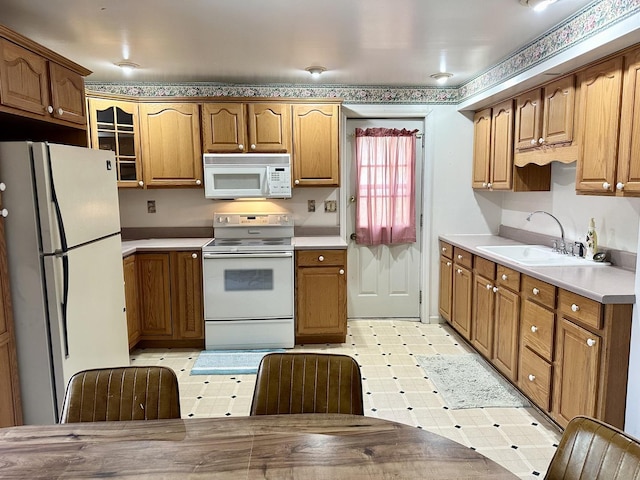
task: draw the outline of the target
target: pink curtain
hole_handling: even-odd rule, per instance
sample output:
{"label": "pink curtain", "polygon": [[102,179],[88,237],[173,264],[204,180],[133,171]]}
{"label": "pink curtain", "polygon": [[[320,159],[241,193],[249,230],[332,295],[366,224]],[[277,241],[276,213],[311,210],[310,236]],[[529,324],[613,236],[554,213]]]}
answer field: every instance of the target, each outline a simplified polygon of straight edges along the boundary
{"label": "pink curtain", "polygon": [[375,128],[362,129],[356,128],[356,139],[357,189],[356,240],[358,244],[371,245],[412,243],[416,241],[415,210],[415,174],[416,130],[410,131],[405,129]]}

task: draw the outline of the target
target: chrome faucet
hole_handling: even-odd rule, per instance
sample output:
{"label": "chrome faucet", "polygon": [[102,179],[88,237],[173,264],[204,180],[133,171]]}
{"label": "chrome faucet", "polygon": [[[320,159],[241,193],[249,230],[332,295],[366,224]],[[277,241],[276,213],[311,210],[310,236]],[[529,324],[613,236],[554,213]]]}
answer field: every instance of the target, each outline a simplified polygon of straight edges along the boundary
{"label": "chrome faucet", "polygon": [[538,210],[529,214],[525,220],[530,221],[532,216],[538,213],[542,213],[547,215],[554,219],[557,223],[560,229],[561,233],[561,242],[559,246],[560,247],[556,247],[556,243],[554,240],[554,250],[560,252],[558,253],[566,254],[568,253],[566,248],[564,228],[560,222],[555,216],[550,213],[545,211]]}

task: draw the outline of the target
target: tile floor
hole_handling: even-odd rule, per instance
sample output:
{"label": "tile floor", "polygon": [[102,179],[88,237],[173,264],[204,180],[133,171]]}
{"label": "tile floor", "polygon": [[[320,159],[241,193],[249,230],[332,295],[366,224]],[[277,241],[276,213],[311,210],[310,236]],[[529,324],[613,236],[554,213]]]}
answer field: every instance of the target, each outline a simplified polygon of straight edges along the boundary
{"label": "tile floor", "polygon": [[[432,383],[412,358],[413,354],[465,354],[471,351],[447,325],[429,324],[397,320],[351,320],[348,324],[347,342],[342,344],[296,346],[295,350],[343,353],[355,357],[361,366],[363,381],[365,415],[396,421],[432,431],[475,449],[502,465],[523,479],[542,479],[561,435],[557,427],[533,408],[508,408],[448,409]],[[175,370],[179,379],[182,417],[248,416],[256,375],[194,375],[188,374],[200,351],[185,349],[140,349],[131,353],[132,364],[169,366]]]}

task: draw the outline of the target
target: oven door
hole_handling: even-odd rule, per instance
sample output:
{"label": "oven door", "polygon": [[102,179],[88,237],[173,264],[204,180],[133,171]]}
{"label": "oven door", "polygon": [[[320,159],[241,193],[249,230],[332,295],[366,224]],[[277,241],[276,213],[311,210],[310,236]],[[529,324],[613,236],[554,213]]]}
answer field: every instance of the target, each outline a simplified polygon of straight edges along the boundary
{"label": "oven door", "polygon": [[293,318],[294,302],[294,277],[293,252],[235,253],[205,253],[203,255],[203,279],[205,320],[235,320],[260,319]]}

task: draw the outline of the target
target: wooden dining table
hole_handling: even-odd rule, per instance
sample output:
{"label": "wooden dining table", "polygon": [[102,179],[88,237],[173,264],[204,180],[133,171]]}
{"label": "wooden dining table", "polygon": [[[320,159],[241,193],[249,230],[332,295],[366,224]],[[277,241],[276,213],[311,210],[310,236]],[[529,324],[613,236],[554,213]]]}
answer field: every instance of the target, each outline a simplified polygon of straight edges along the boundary
{"label": "wooden dining table", "polygon": [[236,479],[392,479],[511,479],[518,478],[501,466],[474,450],[429,431],[402,424],[366,416],[314,414],[82,423],[41,426],[23,426],[0,429],[0,478],[5,479],[113,478],[120,479],[178,479],[182,480],[227,478]]}

